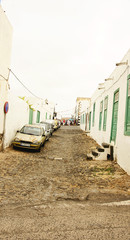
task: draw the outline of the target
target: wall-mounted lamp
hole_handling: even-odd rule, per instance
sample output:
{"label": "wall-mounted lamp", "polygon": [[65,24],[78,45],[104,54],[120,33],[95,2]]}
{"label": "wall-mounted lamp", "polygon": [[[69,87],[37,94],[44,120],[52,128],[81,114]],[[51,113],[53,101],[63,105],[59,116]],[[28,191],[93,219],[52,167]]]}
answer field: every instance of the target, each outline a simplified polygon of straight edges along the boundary
{"label": "wall-mounted lamp", "polygon": [[99,87],[98,90],[105,89],[105,87]]}
{"label": "wall-mounted lamp", "polygon": [[125,62],[116,63],[116,66],[125,65],[129,64],[128,63],[128,60]]}
{"label": "wall-mounted lamp", "polygon": [[104,83],[99,83],[100,86],[104,85]]}
{"label": "wall-mounted lamp", "polygon": [[106,81],[113,80],[115,78],[108,78],[106,79],[104,80]]}

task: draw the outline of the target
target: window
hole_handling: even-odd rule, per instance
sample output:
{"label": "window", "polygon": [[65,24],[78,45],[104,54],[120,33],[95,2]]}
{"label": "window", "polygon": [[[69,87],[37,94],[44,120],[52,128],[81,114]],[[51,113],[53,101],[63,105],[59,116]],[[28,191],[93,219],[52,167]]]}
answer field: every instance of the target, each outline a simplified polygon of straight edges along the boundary
{"label": "window", "polygon": [[103,127],[103,131],[106,131],[106,127],[107,117],[107,113],[108,101],[108,97],[109,96],[105,97],[104,102],[104,114]]}
{"label": "window", "polygon": [[89,131],[91,128],[91,111],[89,114]]}
{"label": "window", "polygon": [[101,130],[102,123],[102,119],[103,105],[103,101],[100,102],[100,107],[99,120],[99,130]]}
{"label": "window", "polygon": [[118,89],[114,92],[113,105],[113,109],[112,118],[111,133],[110,142],[113,141],[115,142],[116,140],[117,129],[118,117],[118,112],[119,98],[119,89]]}
{"label": "window", "polygon": [[125,122],[125,135],[130,136],[130,73],[127,78],[127,87],[126,102],[126,107]]}
{"label": "window", "polygon": [[32,124],[33,120],[33,109],[31,108],[29,108],[29,124]]}
{"label": "window", "polygon": [[37,114],[36,123],[39,123],[40,121],[40,111],[37,111]]}
{"label": "window", "polygon": [[47,121],[47,111],[46,113],[46,117],[45,117]]}
{"label": "window", "polygon": [[94,103],[93,106],[93,119],[92,126],[94,126],[95,118],[95,104],[97,103]]}

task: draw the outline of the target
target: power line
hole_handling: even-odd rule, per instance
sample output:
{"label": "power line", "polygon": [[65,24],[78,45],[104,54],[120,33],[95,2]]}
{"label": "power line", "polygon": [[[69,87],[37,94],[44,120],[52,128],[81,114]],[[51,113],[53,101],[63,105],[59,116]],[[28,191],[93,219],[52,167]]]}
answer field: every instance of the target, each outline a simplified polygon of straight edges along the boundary
{"label": "power line", "polygon": [[18,81],[19,81],[22,86],[35,97],[43,100],[43,99],[37,96],[25,86],[22,82],[21,80],[20,82],[20,80],[11,69],[9,69],[10,71],[14,76],[17,80]]}
{"label": "power line", "polygon": [[[10,68],[9,70],[14,76],[17,80],[19,82],[20,82],[21,85],[29,92],[35,97],[41,100],[45,100],[37,96],[26,87],[22,82],[15,74]],[[47,109],[43,107],[42,107],[45,111]],[[50,113],[53,113],[48,110],[47,111]]]}
{"label": "power line", "polygon": [[[21,85],[30,93],[32,93],[30,94],[37,98],[43,100],[43,99],[37,96],[22,83],[22,82],[10,68],[9,70],[14,76]],[[67,110],[61,111],[57,111],[57,113],[62,113],[70,111],[75,109],[76,108],[72,108]],[[50,110],[49,112],[51,113]],[[44,107],[44,109],[45,109],[45,108]]]}

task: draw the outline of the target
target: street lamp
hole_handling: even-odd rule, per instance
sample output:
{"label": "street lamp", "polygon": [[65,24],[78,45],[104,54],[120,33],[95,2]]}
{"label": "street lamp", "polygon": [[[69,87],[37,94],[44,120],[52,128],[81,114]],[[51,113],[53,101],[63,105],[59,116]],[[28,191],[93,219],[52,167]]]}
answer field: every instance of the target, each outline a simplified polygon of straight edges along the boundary
{"label": "street lamp", "polygon": [[98,90],[105,89],[104,83],[99,83],[99,85]]}
{"label": "street lamp", "polygon": [[128,65],[128,60],[125,62],[116,63],[116,66],[127,65]]}
{"label": "street lamp", "polygon": [[115,78],[113,77],[112,78],[108,78],[104,80],[106,81],[113,80]]}
{"label": "street lamp", "polygon": [[105,89],[105,87],[98,87],[98,90]]}

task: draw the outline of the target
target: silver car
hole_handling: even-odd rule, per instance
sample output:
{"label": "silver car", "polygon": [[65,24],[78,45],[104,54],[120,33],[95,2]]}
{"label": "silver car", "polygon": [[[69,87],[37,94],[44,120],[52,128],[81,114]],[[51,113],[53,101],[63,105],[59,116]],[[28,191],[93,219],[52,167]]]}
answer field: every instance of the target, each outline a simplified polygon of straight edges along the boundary
{"label": "silver car", "polygon": [[51,136],[54,130],[53,126],[54,126],[51,122],[50,124],[47,120],[46,122],[43,121],[39,123],[44,124],[46,124],[48,126],[50,133]]}
{"label": "silver car", "polygon": [[36,123],[35,125],[41,126],[44,130],[45,131],[46,141],[48,141],[50,136],[51,136],[50,132],[49,127],[47,124],[41,123]]}

